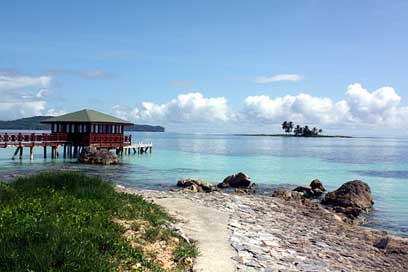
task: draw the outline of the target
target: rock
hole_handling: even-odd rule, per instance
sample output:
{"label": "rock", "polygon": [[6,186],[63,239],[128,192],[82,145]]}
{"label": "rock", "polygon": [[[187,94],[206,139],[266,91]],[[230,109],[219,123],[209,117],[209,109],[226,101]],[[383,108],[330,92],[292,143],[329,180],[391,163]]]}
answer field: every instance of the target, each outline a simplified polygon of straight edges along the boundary
{"label": "rock", "polygon": [[304,198],[302,193],[296,191],[284,190],[276,190],[272,193],[272,197],[277,197],[283,199],[287,201],[293,200],[298,201],[302,200]]}
{"label": "rock", "polygon": [[374,247],[375,247],[384,251],[389,254],[408,254],[408,241],[407,239],[403,239],[396,237],[387,236],[380,238],[374,242]]}
{"label": "rock", "polygon": [[296,187],[296,188],[292,190],[296,192],[302,193],[304,197],[308,198],[312,198],[314,196],[314,192],[310,187],[304,186],[300,186]]}
{"label": "rock", "polygon": [[255,194],[256,192],[256,185],[257,184],[253,183],[247,188],[235,188],[234,192],[235,194],[244,195]]}
{"label": "rock", "polygon": [[178,187],[182,187],[193,192],[203,192],[201,191],[209,192],[213,191],[214,188],[212,184],[209,182],[203,180],[195,179],[187,178],[189,179],[184,179],[178,180],[177,185]]}
{"label": "rock", "polygon": [[310,184],[310,186],[299,186],[292,190],[294,191],[302,193],[305,198],[317,198],[322,195],[325,190],[325,189],[322,183],[317,179],[314,179]]}
{"label": "rock", "polygon": [[327,193],[321,203],[324,204],[333,206],[334,210],[345,214],[350,217],[355,217],[359,216],[363,212],[367,212],[373,207],[373,202],[370,188],[367,184],[359,180],[354,180],[348,182],[344,184],[339,188],[335,191]]}
{"label": "rock", "polygon": [[231,187],[235,188],[244,187],[249,187],[251,183],[250,177],[245,174],[241,172],[238,173],[227,177],[223,180],[223,182],[218,184],[217,187],[222,188],[226,188]]}
{"label": "rock", "polygon": [[120,161],[117,155],[109,151],[110,150],[102,149],[98,150],[98,149],[90,147],[84,147],[78,159],[78,161],[82,163],[93,164],[100,164],[105,165],[116,164]]}
{"label": "rock", "polygon": [[312,191],[313,191],[315,196],[318,196],[322,194],[326,191],[325,187],[323,185],[320,180],[316,179],[310,183],[310,187]]}

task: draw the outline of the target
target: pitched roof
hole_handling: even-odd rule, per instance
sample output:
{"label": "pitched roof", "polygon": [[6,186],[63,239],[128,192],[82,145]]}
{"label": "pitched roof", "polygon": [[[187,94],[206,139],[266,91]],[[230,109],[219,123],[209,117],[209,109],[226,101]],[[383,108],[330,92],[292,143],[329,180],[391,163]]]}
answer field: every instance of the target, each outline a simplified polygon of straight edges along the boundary
{"label": "pitched roof", "polygon": [[114,123],[128,125],[133,125],[133,123],[127,121],[104,113],[93,110],[88,109],[84,109],[76,112],[70,113],[64,115],[53,117],[49,119],[42,121],[42,123],[68,122],[82,122],[87,123],[91,122],[98,123]]}

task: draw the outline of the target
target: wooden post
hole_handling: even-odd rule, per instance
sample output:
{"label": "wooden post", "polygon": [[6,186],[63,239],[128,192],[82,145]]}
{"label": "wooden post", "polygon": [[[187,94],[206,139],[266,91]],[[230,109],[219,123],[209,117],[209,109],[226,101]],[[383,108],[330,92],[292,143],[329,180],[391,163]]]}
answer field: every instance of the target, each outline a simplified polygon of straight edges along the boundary
{"label": "wooden post", "polygon": [[54,159],[55,157],[54,146],[51,146],[51,158]]}
{"label": "wooden post", "polygon": [[17,147],[17,148],[13,156],[12,155],[12,160],[14,160],[16,155],[18,154],[19,150],[20,147]]}
{"label": "wooden post", "polygon": [[23,157],[23,147],[20,147],[20,151],[19,158],[21,161]]}
{"label": "wooden post", "polygon": [[75,145],[74,148],[73,156],[76,158],[77,158],[78,152],[78,146]]}
{"label": "wooden post", "polygon": [[47,147],[48,146],[44,145],[43,150],[44,156],[43,154],[45,160],[47,157]]}
{"label": "wooden post", "polygon": [[63,158],[66,159],[66,156],[67,146],[68,145],[64,144],[63,151]]}
{"label": "wooden post", "polygon": [[33,155],[34,148],[33,144],[31,147],[30,145],[30,160],[33,160],[34,158],[34,153]]}

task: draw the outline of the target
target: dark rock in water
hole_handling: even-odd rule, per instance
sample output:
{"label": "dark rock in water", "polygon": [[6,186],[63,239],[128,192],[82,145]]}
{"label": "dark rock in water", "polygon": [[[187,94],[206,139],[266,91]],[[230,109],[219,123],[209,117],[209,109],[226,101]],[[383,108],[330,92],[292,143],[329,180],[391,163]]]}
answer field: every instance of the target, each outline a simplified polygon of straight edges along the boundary
{"label": "dark rock in water", "polygon": [[295,201],[299,201],[303,199],[304,199],[303,195],[304,194],[296,191],[284,190],[277,190],[272,193],[272,197],[277,197],[285,200],[288,201],[294,200]]}
{"label": "dark rock in water", "polygon": [[354,180],[348,182],[344,184],[339,188],[335,191],[327,193],[321,203],[327,205],[333,206],[334,210],[345,214],[350,217],[355,217],[359,216],[363,212],[367,212],[371,209],[373,205],[373,201],[370,188],[367,184],[359,180]]}
{"label": "dark rock in water", "polygon": [[250,177],[245,174],[241,172],[238,173],[227,177],[226,177],[223,182],[218,184],[217,187],[222,188],[226,188],[231,187],[235,188],[246,187],[246,188],[250,186],[251,182]]}
{"label": "dark rock in water", "polygon": [[305,198],[317,198],[322,195],[325,190],[324,186],[323,185],[317,178],[310,183],[310,186],[299,186],[292,190],[294,191],[302,193]]}
{"label": "dark rock in water", "polygon": [[314,195],[314,191],[309,187],[303,186],[299,186],[297,187],[296,188],[292,190],[296,192],[302,193],[305,198],[312,198]]}
{"label": "dark rock in water", "polygon": [[318,196],[322,194],[326,191],[325,187],[323,185],[320,180],[316,179],[310,183],[310,187],[312,190],[315,196]]}
{"label": "dark rock in water", "polygon": [[177,186],[180,187],[182,187],[193,192],[209,192],[213,191],[214,188],[212,184],[209,182],[203,180],[195,179],[187,178],[189,179],[182,179],[177,182]]}
{"label": "dark rock in water", "polygon": [[78,161],[82,163],[108,165],[115,164],[119,163],[119,159],[117,155],[109,151],[110,150],[103,149],[97,150],[99,149],[89,147],[85,147],[80,154]]}

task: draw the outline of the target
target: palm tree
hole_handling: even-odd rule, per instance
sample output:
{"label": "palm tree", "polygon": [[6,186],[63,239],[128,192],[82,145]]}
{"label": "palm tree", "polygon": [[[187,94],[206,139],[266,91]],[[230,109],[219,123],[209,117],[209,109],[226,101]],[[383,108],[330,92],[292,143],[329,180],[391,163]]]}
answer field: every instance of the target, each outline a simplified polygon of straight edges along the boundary
{"label": "palm tree", "polygon": [[282,124],[282,129],[287,133],[288,126],[288,122],[286,121],[285,120]]}
{"label": "palm tree", "polygon": [[288,132],[292,132],[292,131],[294,127],[294,125],[292,121],[291,120],[288,124]]}

